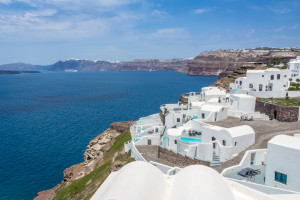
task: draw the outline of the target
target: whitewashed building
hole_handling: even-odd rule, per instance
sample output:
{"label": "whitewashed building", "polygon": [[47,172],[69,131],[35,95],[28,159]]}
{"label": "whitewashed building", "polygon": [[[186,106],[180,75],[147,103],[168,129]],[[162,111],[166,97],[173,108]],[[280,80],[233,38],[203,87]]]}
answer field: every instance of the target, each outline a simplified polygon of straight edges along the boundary
{"label": "whitewashed building", "polygon": [[254,91],[258,92],[269,91],[283,91],[287,90],[289,86],[290,70],[282,70],[274,68],[270,68],[266,70],[247,70],[246,77],[240,77],[235,80],[235,83],[231,83],[230,86],[230,90],[235,91],[243,90],[246,91]]}
{"label": "whitewashed building", "polygon": [[144,162],[133,162],[126,165],[118,171],[112,172],[91,198],[91,200],[175,200],[257,200],[278,200],[282,199],[287,200],[293,200],[300,199],[300,195],[293,193],[282,193],[274,188],[275,189],[270,190],[274,193],[278,191],[277,195],[269,194],[268,190],[261,192],[247,186],[224,177],[214,170],[208,167],[200,165],[194,165],[181,169],[175,173],[169,173],[165,174],[152,164]]}
{"label": "whitewashed building", "polygon": [[256,98],[252,96],[244,94],[231,94],[230,97],[229,103],[229,107],[230,111],[240,113],[253,113],[255,112],[255,108]]}
{"label": "whitewashed building", "polygon": [[212,161],[218,161],[223,162],[232,158],[239,153],[251,145],[255,142],[255,133],[251,127],[247,125],[239,126],[231,128],[225,128],[217,126],[210,125],[203,122],[197,119],[193,119],[182,126],[177,128],[171,128],[166,131],[162,138],[162,147],[188,157],[212,163]]}
{"label": "whitewashed building", "polygon": [[296,59],[291,59],[289,63],[287,64],[288,66],[287,70],[288,69],[290,71],[291,77],[293,82],[295,82],[297,81],[295,80],[300,78],[299,73],[300,75],[299,71],[300,73],[300,56],[297,56]]}
{"label": "whitewashed building", "polygon": [[[268,143],[267,149],[258,149],[247,151],[244,156],[239,165],[233,166],[226,169],[221,173],[226,177],[231,178],[234,180],[247,182],[248,185],[252,187],[262,189],[266,187],[275,188],[279,188],[283,191],[287,192],[292,191],[300,193],[300,173],[299,169],[300,163],[300,137],[291,136],[283,135],[278,135],[271,139]],[[249,168],[260,171],[261,173],[249,179],[238,175],[238,172],[246,168]]]}

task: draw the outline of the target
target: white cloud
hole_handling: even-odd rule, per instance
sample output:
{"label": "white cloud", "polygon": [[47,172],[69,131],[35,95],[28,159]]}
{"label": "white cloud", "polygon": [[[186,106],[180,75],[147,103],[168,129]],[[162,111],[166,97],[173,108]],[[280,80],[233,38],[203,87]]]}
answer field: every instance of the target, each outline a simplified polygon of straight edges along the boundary
{"label": "white cloud", "polygon": [[149,36],[152,38],[164,38],[168,39],[179,38],[185,38],[189,37],[189,35],[187,31],[183,28],[162,28],[164,29],[159,29],[154,33],[153,33]]}
{"label": "white cloud", "polygon": [[10,4],[11,2],[11,0],[0,0],[0,4]]}
{"label": "white cloud", "polygon": [[192,11],[194,14],[201,14],[205,12],[207,12],[211,9],[207,9],[199,8],[201,9],[196,9]]}
{"label": "white cloud", "polygon": [[282,26],[273,30],[275,32],[280,32],[285,30],[285,26]]}

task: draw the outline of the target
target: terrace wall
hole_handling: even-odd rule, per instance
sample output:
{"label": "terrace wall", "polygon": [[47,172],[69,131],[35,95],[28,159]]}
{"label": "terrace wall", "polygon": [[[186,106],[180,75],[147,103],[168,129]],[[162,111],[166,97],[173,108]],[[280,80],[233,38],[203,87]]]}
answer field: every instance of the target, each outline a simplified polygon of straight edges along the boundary
{"label": "terrace wall", "polygon": [[158,158],[163,159],[161,160],[166,160],[170,162],[175,164],[176,166],[181,167],[185,167],[191,165],[199,164],[201,165],[210,166],[210,163],[208,162],[202,161],[195,159],[194,160],[188,157],[177,154],[171,151],[169,151],[163,148],[159,147],[158,152]]}
{"label": "terrace wall", "polygon": [[275,118],[279,121],[293,122],[299,120],[299,107],[291,106],[281,106],[264,102],[262,101],[256,100],[255,111],[257,111],[261,113],[264,113],[273,119]]}

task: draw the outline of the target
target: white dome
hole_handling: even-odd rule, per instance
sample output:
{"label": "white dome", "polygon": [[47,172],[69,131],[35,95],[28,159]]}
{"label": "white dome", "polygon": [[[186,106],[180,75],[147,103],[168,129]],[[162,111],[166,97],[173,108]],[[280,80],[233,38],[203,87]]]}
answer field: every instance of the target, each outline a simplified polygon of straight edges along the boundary
{"label": "white dome", "polygon": [[145,200],[161,200],[161,196],[165,191],[166,179],[159,169],[152,165],[146,162],[139,161],[133,162],[126,165],[118,172],[116,174],[110,182],[108,187],[104,186],[103,190],[98,192],[93,196],[92,200],[119,200],[130,199],[134,200],[138,199]]}
{"label": "white dome", "polygon": [[190,200],[235,200],[234,196],[232,192],[225,181],[223,177],[217,172],[215,170],[205,166],[199,165],[194,165],[186,167],[182,170],[175,176],[173,184],[172,191],[170,192],[171,196],[170,200],[181,200],[185,199]]}

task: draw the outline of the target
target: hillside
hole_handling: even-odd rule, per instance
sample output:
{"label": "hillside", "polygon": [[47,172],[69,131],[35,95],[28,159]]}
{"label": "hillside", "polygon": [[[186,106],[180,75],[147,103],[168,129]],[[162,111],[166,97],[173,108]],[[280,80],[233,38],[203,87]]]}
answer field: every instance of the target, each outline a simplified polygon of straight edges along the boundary
{"label": "hillside", "polygon": [[100,61],[80,60],[76,59],[71,59],[64,61],[60,61],[50,66],[49,71],[63,71],[67,69],[74,69],[82,71],[171,71],[186,72],[187,68],[186,67],[190,59],[173,59],[169,60],[155,59],[138,59],[128,62],[122,62]]}
{"label": "hillside", "polygon": [[274,58],[278,58],[281,60],[290,59],[300,55],[300,48],[257,48],[255,49],[247,49],[243,50],[239,49],[235,50],[222,50],[208,51],[200,53],[199,55],[189,62],[187,66],[189,75],[217,75],[221,78],[226,76],[238,68],[245,66],[254,65],[259,65],[266,64],[270,60]]}
{"label": "hillside", "polygon": [[64,170],[64,176],[61,184],[58,185],[51,189],[39,192],[35,198],[35,200],[55,199],[59,200],[70,199],[77,199],[79,200],[90,199],[99,187],[104,181],[110,173],[119,169],[127,163],[135,160],[131,156],[131,152],[125,153],[124,150],[124,143],[132,139],[128,128],[134,123],[130,121],[131,122],[120,122],[112,123],[109,128],[89,142],[84,155],[84,162],[72,166]]}

